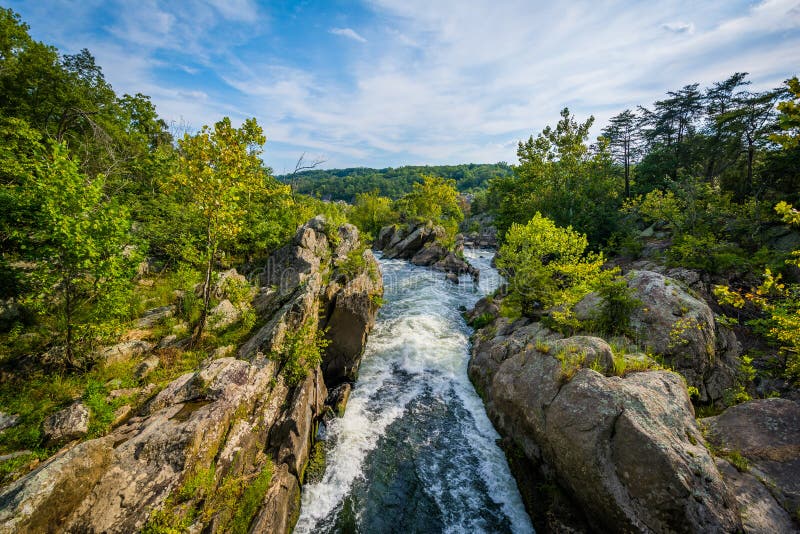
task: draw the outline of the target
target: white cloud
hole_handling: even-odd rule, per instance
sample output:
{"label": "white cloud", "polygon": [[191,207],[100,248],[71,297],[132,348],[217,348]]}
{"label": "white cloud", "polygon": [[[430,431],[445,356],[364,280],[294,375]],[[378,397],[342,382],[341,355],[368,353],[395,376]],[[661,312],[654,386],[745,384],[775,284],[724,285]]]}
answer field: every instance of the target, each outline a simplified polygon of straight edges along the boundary
{"label": "white cloud", "polygon": [[693,34],[695,29],[694,24],[685,22],[671,22],[671,23],[662,24],[662,28],[670,32],[678,34]]}
{"label": "white cloud", "polygon": [[328,31],[332,34],[341,36],[363,43],[368,42],[365,38],[350,28],[332,28]]}

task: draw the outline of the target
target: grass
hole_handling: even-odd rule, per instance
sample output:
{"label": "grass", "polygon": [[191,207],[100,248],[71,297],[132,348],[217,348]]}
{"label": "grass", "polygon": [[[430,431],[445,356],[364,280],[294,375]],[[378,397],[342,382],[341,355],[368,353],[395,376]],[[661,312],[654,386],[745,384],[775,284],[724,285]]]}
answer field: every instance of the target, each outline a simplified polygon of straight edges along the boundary
{"label": "grass", "polygon": [[585,363],[586,357],[585,353],[575,346],[570,346],[561,350],[556,354],[556,358],[561,364],[561,372],[560,376],[562,383],[569,382]]}

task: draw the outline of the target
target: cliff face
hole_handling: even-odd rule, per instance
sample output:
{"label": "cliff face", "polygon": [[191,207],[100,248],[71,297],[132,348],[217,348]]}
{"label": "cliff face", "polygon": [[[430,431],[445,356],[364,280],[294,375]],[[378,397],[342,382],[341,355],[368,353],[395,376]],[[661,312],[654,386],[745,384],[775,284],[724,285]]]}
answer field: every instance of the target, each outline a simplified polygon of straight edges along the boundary
{"label": "cliff face", "polygon": [[[479,301],[471,317],[481,317],[485,326],[475,333],[468,373],[486,405],[488,415],[503,438],[509,461],[534,522],[539,531],[658,532],[761,532],[796,531],[789,514],[797,499],[796,483],[788,481],[796,470],[794,453],[798,445],[796,404],[788,400],[769,404],[759,400],[733,408],[699,426],[687,393],[686,380],[675,372],[659,369],[646,355],[617,353],[604,339],[590,336],[565,337],[525,318],[512,322],[499,316],[497,302]],[[718,355],[736,340],[722,343],[715,336],[714,317],[703,302],[674,307],[681,294],[675,280],[666,279],[668,291],[659,293],[649,286],[665,287],[665,279],[654,273],[634,272],[632,287],[647,286],[646,341],[654,349],[662,346],[679,371],[699,369],[698,379],[726,372],[730,362]],[[682,316],[706,319],[679,341],[680,353],[663,340]],[[741,453],[760,471],[766,486],[737,472],[724,457]],[[779,424],[763,424],[754,432],[733,431],[746,417],[756,419],[768,411]],[[780,443],[779,452],[767,454],[757,442]],[[708,444],[703,430],[711,428]],[[653,284],[635,284],[640,280],[652,280]]]}
{"label": "cliff face", "polygon": [[[332,239],[326,236],[324,220],[316,218],[300,228],[290,244],[276,252],[258,275],[261,288],[253,301],[262,325],[238,350],[236,357],[209,358],[198,370],[176,379],[147,403],[141,412],[102,438],[85,441],[63,451],[0,493],[0,532],[127,532],[176,528],[180,531],[223,531],[288,532],[299,513],[300,488],[317,422],[326,409],[327,387],[354,378],[367,335],[374,322],[382,287],[379,265],[369,251],[363,251],[356,228],[345,224]],[[328,342],[320,365],[313,365],[304,376],[292,371],[289,361],[302,356],[321,328],[327,327]],[[361,258],[344,270],[344,262],[356,255]]]}

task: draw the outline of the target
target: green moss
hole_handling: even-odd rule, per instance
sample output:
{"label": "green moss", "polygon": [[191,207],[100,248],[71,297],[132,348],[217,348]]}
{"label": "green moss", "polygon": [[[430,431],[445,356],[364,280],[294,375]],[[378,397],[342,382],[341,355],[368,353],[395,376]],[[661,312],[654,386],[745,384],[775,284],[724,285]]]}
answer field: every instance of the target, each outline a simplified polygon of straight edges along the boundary
{"label": "green moss", "polygon": [[235,534],[246,534],[249,530],[250,525],[259,508],[272,480],[273,468],[272,463],[268,462],[261,471],[247,487],[244,491],[238,503],[238,507],[232,521],[230,531]]}
{"label": "green moss", "polygon": [[302,483],[304,484],[318,482],[324,474],[326,466],[326,450],[324,441],[317,441],[313,446],[307,466],[305,470]]}
{"label": "green moss", "polygon": [[493,314],[489,312],[485,312],[471,321],[470,325],[473,329],[477,330],[482,328],[493,322],[495,318]]}

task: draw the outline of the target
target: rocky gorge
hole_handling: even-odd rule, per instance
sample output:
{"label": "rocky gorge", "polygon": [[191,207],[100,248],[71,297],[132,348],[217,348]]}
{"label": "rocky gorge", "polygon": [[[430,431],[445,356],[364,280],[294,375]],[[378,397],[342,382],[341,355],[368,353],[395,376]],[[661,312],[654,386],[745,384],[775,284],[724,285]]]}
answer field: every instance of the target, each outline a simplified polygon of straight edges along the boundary
{"label": "rocky gorge", "polygon": [[[330,229],[324,219],[318,217],[299,228],[293,239],[250,275],[257,288],[252,304],[259,318],[253,335],[232,354],[214,353],[195,371],[184,374],[150,397],[140,410],[125,416],[109,434],[98,438],[68,443],[54,456],[0,492],[0,532],[114,532],[219,531],[290,532],[299,512],[300,490],[318,422],[328,412],[329,390],[354,381],[368,332],[372,328],[383,290],[380,269],[371,252],[365,249],[354,225]],[[83,419],[80,407],[63,416],[77,427]],[[317,362],[308,348],[321,347],[321,361]],[[128,350],[115,357],[144,356]],[[77,436],[67,434],[56,436],[62,443]],[[146,353],[155,347],[145,344],[135,349]]]}

